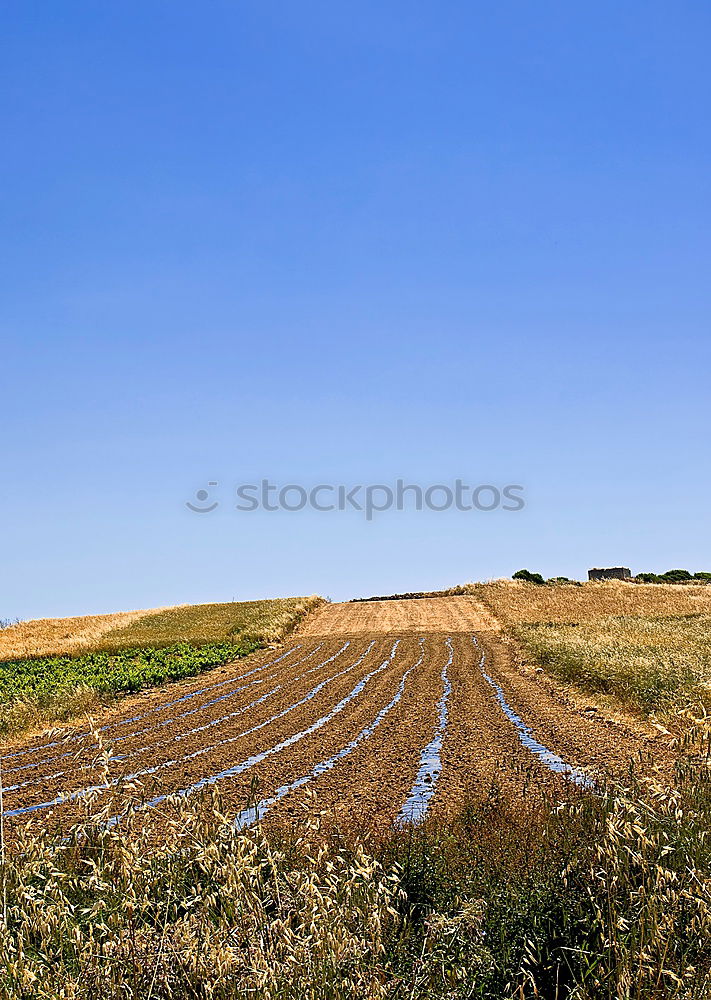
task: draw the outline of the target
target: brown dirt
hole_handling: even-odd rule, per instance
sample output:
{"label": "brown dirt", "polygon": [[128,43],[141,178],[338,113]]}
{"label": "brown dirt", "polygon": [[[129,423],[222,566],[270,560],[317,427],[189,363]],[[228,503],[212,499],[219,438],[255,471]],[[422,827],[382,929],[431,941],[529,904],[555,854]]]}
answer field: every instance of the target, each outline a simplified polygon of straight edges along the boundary
{"label": "brown dirt", "polygon": [[[119,801],[132,794],[145,799],[185,789],[268,750],[264,759],[218,781],[227,804],[236,811],[311,772],[314,766],[341,750],[391,702],[411,666],[401,697],[368,738],[314,781],[284,797],[269,815],[286,818],[303,808],[310,789],[333,820],[378,827],[394,821],[418,773],[421,752],[434,735],[443,688],[442,673],[451,640],[449,717],[441,754],[442,769],[430,806],[436,813],[455,809],[472,796],[505,795],[514,799],[537,787],[561,796],[571,794],[571,784],[552,773],[523,745],[479,667],[483,650],[486,670],[503,689],[508,703],[541,742],[574,767],[586,768],[595,775],[623,775],[631,758],[647,768],[665,756],[653,739],[617,721],[580,711],[549,681],[525,673],[516,663],[513,646],[475,597],[454,597],[325,606],[282,646],[208,672],[199,677],[138,695],[105,712],[97,724],[106,727],[99,741],[112,759],[96,761],[101,748],[83,726],[69,729],[58,746],[56,733],[37,737],[2,749],[6,811],[29,808],[110,780],[111,792],[98,792],[92,811],[109,804],[122,780],[137,774],[132,789],[119,789]],[[86,807],[82,801],[74,800],[9,819],[10,824],[36,815],[64,825],[81,817]],[[277,745],[328,715],[369,673],[385,663],[325,724],[280,750]],[[271,661],[298,644],[299,648],[278,663]],[[400,640],[394,656],[388,660],[396,637]]]}
{"label": "brown dirt", "polygon": [[393,634],[473,632],[482,629],[497,630],[499,626],[491,613],[475,598],[467,596],[453,597],[332,604],[325,605],[307,619],[298,632],[300,636],[375,634]]}

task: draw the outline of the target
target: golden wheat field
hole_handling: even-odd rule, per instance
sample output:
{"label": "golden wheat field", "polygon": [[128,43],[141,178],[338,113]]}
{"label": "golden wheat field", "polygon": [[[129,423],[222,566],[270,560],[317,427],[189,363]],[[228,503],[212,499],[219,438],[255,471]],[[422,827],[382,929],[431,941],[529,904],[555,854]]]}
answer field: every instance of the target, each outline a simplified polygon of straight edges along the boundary
{"label": "golden wheat field", "polygon": [[686,709],[704,710],[711,700],[711,587],[703,585],[635,584],[613,581],[600,583],[541,585],[505,580],[472,585],[471,590],[493,612],[520,648],[524,660],[543,668],[554,679],[589,695],[603,697],[603,703],[636,713],[672,713]]}
{"label": "golden wheat field", "polygon": [[592,582],[580,584],[562,584],[539,586],[514,580],[500,580],[487,583],[467,585],[467,589],[486,605],[502,623],[561,622],[579,622],[614,616],[674,616],[711,613],[711,585],[633,584],[618,581]]}
{"label": "golden wheat field", "polygon": [[626,707],[647,712],[668,712],[695,706],[702,710],[711,703],[711,616],[704,614],[688,616],[632,616],[603,618],[578,624],[520,624],[512,629],[533,661],[541,665],[558,680],[576,685],[590,692],[613,695]]}

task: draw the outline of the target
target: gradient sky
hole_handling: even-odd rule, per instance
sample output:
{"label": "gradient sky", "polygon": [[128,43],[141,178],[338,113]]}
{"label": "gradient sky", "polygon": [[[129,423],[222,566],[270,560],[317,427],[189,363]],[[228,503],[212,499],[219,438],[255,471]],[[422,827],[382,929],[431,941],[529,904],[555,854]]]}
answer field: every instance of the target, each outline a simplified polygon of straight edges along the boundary
{"label": "gradient sky", "polygon": [[[0,308],[2,433],[0,618],[65,615],[171,604],[319,592],[334,599],[449,585],[529,569],[580,578],[593,565],[711,570],[709,519],[711,140],[708,126],[711,8],[707,2],[447,2],[314,2],[13,0],[3,6]],[[387,512],[368,523],[357,513],[239,513],[230,500],[235,485],[264,477],[278,483],[465,482],[524,484],[527,507],[521,512]],[[211,514],[192,514],[184,504],[211,479],[219,482],[220,507]]]}

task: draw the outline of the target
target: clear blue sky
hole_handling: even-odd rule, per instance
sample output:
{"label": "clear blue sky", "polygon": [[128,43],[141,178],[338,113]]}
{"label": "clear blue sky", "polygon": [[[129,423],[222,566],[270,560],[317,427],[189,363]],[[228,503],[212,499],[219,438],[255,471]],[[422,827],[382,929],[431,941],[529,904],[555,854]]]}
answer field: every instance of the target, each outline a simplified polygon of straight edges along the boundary
{"label": "clear blue sky", "polygon": [[[60,615],[179,603],[317,592],[335,598],[441,586],[510,573],[523,565],[550,575],[582,576],[590,565],[625,564],[634,569],[711,569],[709,518],[711,147],[709,128],[711,7],[703,0],[610,2],[242,2],[13,0],[4,6],[0,90],[2,105],[2,264],[0,271],[2,446],[0,617]],[[390,482],[400,476],[415,482],[523,483],[528,506],[521,512],[388,512],[368,523],[358,513],[239,513],[227,501],[234,485],[267,476],[276,482]],[[209,480],[218,480],[224,501],[211,515],[192,514],[184,505]]]}

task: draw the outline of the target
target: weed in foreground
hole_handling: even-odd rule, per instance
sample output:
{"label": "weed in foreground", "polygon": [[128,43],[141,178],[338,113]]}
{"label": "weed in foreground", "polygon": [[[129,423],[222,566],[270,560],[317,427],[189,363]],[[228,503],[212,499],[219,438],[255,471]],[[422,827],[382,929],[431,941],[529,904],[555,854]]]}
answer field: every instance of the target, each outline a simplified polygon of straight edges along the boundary
{"label": "weed in foreground", "polygon": [[264,827],[239,832],[216,791],[193,799],[176,797],[151,810],[142,810],[139,797],[119,814],[113,813],[124,790],[96,816],[87,802],[86,821],[57,835],[36,822],[12,830],[2,871],[3,915],[0,991],[1,998],[231,998],[489,998],[569,998],[573,1000],[699,1000],[711,993],[711,787],[709,763],[710,728],[702,718],[684,739],[673,790],[644,779],[597,797],[578,791],[565,803],[533,797],[513,808],[495,794],[471,803],[452,821],[434,817],[421,826],[370,837],[324,824],[317,800],[307,799],[301,823],[286,829],[274,818]]}

